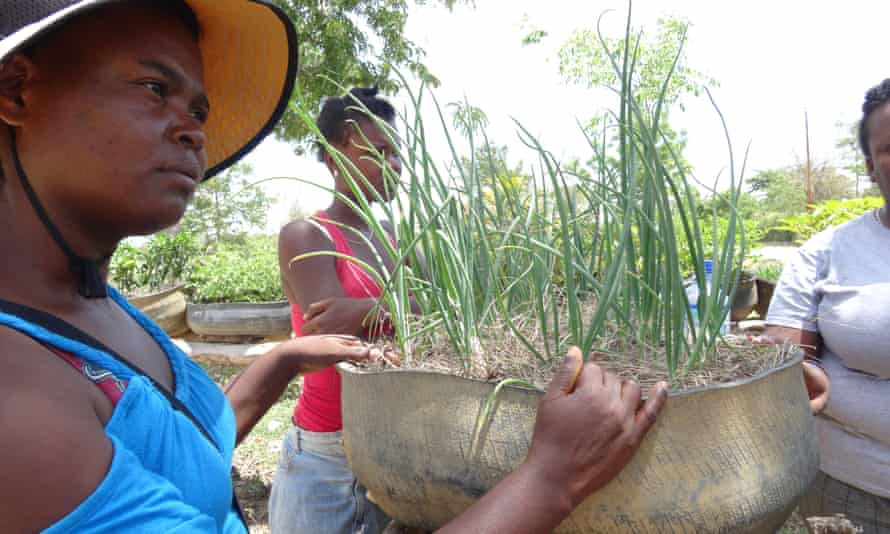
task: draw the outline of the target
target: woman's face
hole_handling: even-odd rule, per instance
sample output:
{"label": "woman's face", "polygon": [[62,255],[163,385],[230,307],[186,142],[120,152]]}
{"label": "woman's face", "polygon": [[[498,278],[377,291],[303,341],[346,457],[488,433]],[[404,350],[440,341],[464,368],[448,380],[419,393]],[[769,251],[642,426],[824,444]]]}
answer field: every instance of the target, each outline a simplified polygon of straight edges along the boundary
{"label": "woman's face", "polygon": [[[93,234],[119,237],[155,232],[179,221],[207,167],[203,126],[210,109],[204,89],[202,63],[197,41],[182,22],[140,5],[118,4],[70,22],[27,55],[16,54],[0,69],[0,119],[15,129],[21,163],[39,197],[59,226],[80,225]],[[8,145],[0,155],[7,177],[12,175]]]}
{"label": "woman's face", "polygon": [[867,123],[868,140],[871,157],[866,160],[868,171],[874,182],[878,185],[886,204],[890,206],[890,103],[886,103],[873,111],[869,117]]}
{"label": "woman's face", "polygon": [[[390,200],[396,195],[397,181],[402,171],[401,160],[388,135],[376,124],[367,120],[356,122],[347,125],[347,136],[345,142],[338,148],[358,169],[367,180],[372,188],[385,200]],[[364,194],[370,201],[377,198],[360,177],[353,176],[361,187]],[[385,173],[381,159],[386,163],[388,169]],[[336,163],[333,168],[337,170]],[[345,169],[351,172],[350,168]]]}

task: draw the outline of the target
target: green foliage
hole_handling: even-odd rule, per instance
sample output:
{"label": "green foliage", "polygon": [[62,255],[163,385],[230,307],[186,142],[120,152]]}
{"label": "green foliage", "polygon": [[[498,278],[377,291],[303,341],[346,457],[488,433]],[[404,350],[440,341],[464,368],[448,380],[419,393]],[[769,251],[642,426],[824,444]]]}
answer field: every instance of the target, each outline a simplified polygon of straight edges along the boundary
{"label": "green foliage", "polygon": [[[748,181],[749,189],[757,203],[756,213],[746,214],[746,219],[754,220],[765,233],[765,239],[772,241],[789,241],[794,237],[782,222],[785,218],[806,214],[806,172],[803,163],[790,166],[761,171]],[[811,171],[813,180],[816,203],[849,198],[854,195],[854,182],[835,167],[824,163],[814,165]]]}
{"label": "green foliage", "polygon": [[241,164],[201,185],[185,217],[175,233],[167,232],[156,234],[139,247],[123,242],[112,258],[109,273],[112,283],[127,294],[146,293],[185,282],[194,299],[201,302],[227,302],[279,300],[283,298],[280,285],[276,244],[272,238],[249,236],[248,231],[265,225],[266,215],[273,201],[259,188],[251,185],[249,165]]}
{"label": "green foliage", "polygon": [[836,123],[836,127],[843,132],[841,137],[836,141],[835,148],[841,152],[841,158],[843,162],[843,168],[847,170],[854,176],[867,176],[867,172],[866,163],[859,144],[858,135],[858,128],[859,124],[857,120],[856,122],[845,124],[841,122]]}
{"label": "green foliage", "polygon": [[[699,216],[698,223],[701,229],[702,246],[706,250],[722,249],[724,243],[729,242],[729,229],[732,224],[735,228],[735,235],[733,239],[735,243],[735,256],[740,257],[756,243],[763,239],[766,231],[753,221],[743,218],[734,220],[728,216],[713,216],[713,214]],[[681,239],[677,243],[680,269],[684,276],[690,276],[694,273],[695,265],[689,246],[689,242]],[[679,218],[677,218],[677,233],[681,231]]]}
{"label": "green foliage", "polygon": [[[632,29],[629,38],[604,37],[600,42],[600,36],[594,30],[577,30],[559,51],[560,71],[566,81],[591,88],[597,87],[616,88],[620,85],[619,74],[613,67],[610,55],[616,51],[623,52],[629,43],[628,53],[635,59],[631,82],[631,88],[646,113],[651,116],[656,113],[655,104],[663,105],[667,108],[676,103],[682,106],[682,97],[687,94],[700,95],[705,86],[717,84],[715,80],[688,66],[684,46],[691,23],[687,20],[675,17],[658,19],[656,34],[650,39]],[[668,84],[663,83],[669,78]]]}
{"label": "green foliage", "polygon": [[756,278],[771,282],[776,283],[781,275],[784,266],[782,262],[778,260],[758,258],[753,256],[746,261],[746,269],[752,273]]}
{"label": "green foliage", "polygon": [[236,165],[222,174],[200,185],[180,225],[181,231],[195,236],[206,244],[211,249],[219,243],[243,240],[250,230],[262,229],[265,225],[268,211],[274,200],[266,195],[260,187],[252,185],[252,169],[250,165],[242,163]]}
{"label": "green foliage", "polygon": [[489,122],[487,115],[480,108],[470,105],[467,101],[462,102],[458,101],[447,104],[450,110],[453,118],[453,127],[467,137],[471,137],[475,134],[483,130],[488,126]]}
{"label": "green foliage", "polygon": [[[620,95],[622,84],[628,84],[639,104],[640,113],[658,129],[658,138],[653,140],[664,167],[674,175],[678,172],[689,173],[692,168],[682,155],[686,144],[686,132],[674,130],[669,123],[670,110],[675,105],[683,109],[683,97],[690,94],[700,96],[706,86],[716,86],[717,81],[688,66],[684,45],[691,24],[685,19],[669,17],[658,20],[656,33],[651,38],[629,27],[627,36],[621,38],[603,37],[591,30],[578,30],[559,51],[560,73],[568,82],[590,88],[607,88]],[[593,143],[607,148],[607,163],[612,166],[623,156],[616,152],[624,149],[617,143],[622,134],[617,125],[610,123],[606,114],[598,114],[591,118],[587,126]],[[625,72],[616,71],[615,65],[620,66]],[[620,78],[626,74],[629,79]]]}
{"label": "green foliage", "polygon": [[187,286],[195,302],[211,303],[228,302],[257,302],[285,300],[280,279],[276,239],[272,236],[256,236],[248,238],[243,244],[222,243],[213,254],[196,258],[188,278]]}
{"label": "green foliage", "polygon": [[840,200],[830,200],[815,206],[811,212],[791,217],[784,218],[779,229],[788,231],[794,234],[796,242],[803,243],[816,234],[831,227],[839,225],[863,214],[883,206],[885,201],[880,197],[865,197],[856,199]]}
{"label": "green foliage", "polygon": [[880,196],[880,192],[876,184],[872,183],[864,186],[861,178],[866,177],[868,173],[865,159],[860,148],[858,138],[858,121],[847,124],[839,122],[835,125],[843,132],[841,137],[837,140],[835,147],[840,153],[840,159],[842,163],[842,168],[855,179],[855,193],[856,197],[871,196]]}
{"label": "green foliage", "polygon": [[[292,103],[301,105],[311,110],[318,109],[323,98],[342,93],[344,87],[377,85],[385,92],[393,92],[398,89],[394,68],[405,69],[427,83],[438,86],[438,81],[423,63],[424,51],[415,43],[405,38],[405,30],[410,2],[401,0],[330,0],[322,2],[305,0],[274,0],[289,16],[296,26],[299,45],[299,75]],[[301,122],[293,106],[285,114],[275,133],[284,140],[298,143],[298,149],[303,150],[312,127]],[[415,0],[415,4],[437,3],[451,9],[459,0]]]}
{"label": "green foliage", "polygon": [[138,292],[143,286],[141,273],[142,259],[140,249],[126,242],[121,242],[117,248],[110,262],[109,271],[109,280],[112,285],[126,294],[132,295]]}
{"label": "green foliage", "polygon": [[202,249],[192,234],[183,232],[176,234],[160,233],[153,236],[141,248],[125,242],[120,244],[110,263],[109,276],[112,285],[127,294],[146,293],[171,287],[183,281],[190,269],[192,260]]}
{"label": "green foliage", "polygon": [[[784,168],[768,170],[755,176],[751,183],[751,191],[766,191],[766,206],[777,211],[792,209],[802,210],[806,209],[806,171],[804,162]],[[830,200],[839,200],[854,196],[854,185],[853,180],[843,174],[835,167],[826,163],[817,163],[810,168],[816,204]]]}

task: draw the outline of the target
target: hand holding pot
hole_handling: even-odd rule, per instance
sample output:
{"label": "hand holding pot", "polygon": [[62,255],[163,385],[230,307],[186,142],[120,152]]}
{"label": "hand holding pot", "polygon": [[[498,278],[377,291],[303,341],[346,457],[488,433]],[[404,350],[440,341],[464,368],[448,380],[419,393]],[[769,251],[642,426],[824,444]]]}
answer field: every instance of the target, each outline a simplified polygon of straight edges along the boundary
{"label": "hand holding pot", "polygon": [[380,350],[369,346],[357,338],[351,336],[337,335],[323,335],[321,336],[308,336],[292,339],[281,344],[276,350],[288,355],[295,362],[298,373],[308,373],[318,371],[332,366],[341,361],[351,361],[357,363],[376,360],[384,356]]}
{"label": "hand holding pot", "polygon": [[646,401],[642,403],[640,388],[633,382],[621,380],[592,363],[583,364],[580,351],[573,347],[552,382],[538,409],[533,439],[526,461],[460,516],[439,530],[437,534],[462,534],[466,532],[508,532],[512,534],[536,534],[552,532],[583,499],[612,480],[631,459],[646,433],[653,425],[667,398],[667,384],[660,383],[652,388]]}
{"label": "hand holding pot", "polygon": [[826,373],[822,368],[817,365],[808,362],[804,362],[803,369],[804,381],[810,401],[810,406],[811,412],[815,415],[823,411],[829,399],[830,387],[830,382]]}
{"label": "hand holding pot", "polygon": [[805,353],[806,357],[802,366],[804,382],[808,394],[811,412],[815,415],[823,411],[828,401],[830,393],[830,381],[826,372],[822,369],[819,357],[821,350],[822,341],[819,333],[784,327],[770,326],[765,334],[760,336],[748,336],[749,341],[755,344],[790,344],[799,346]]}
{"label": "hand holding pot", "polygon": [[335,334],[346,334],[356,336],[364,336],[369,330],[372,334],[382,331],[384,325],[388,318],[388,314],[374,311],[377,304],[376,299],[359,299],[343,297],[334,297],[311,303],[304,315],[304,323],[301,329],[302,335]]}
{"label": "hand holding pot", "polygon": [[573,347],[555,377],[539,406],[532,443],[526,464],[540,466],[546,485],[542,491],[565,492],[573,509],[586,497],[612,480],[632,458],[667,400],[667,384],[660,383],[652,387],[646,401],[642,403],[640,387],[634,382],[622,380],[592,363],[583,364],[580,351]]}

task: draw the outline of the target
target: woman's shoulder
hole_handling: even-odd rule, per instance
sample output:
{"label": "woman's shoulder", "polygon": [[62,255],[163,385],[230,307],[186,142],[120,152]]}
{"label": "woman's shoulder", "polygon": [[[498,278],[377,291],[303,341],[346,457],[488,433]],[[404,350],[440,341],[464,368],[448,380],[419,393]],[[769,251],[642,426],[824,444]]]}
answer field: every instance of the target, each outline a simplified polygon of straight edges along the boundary
{"label": "woman's shoulder", "polygon": [[111,447],[88,389],[90,385],[81,379],[45,347],[16,331],[0,327],[0,402],[6,409],[0,411],[0,450],[10,452],[0,455],[0,469],[4,474],[4,482],[16,490],[4,498],[4,507],[20,511],[13,517],[6,517],[4,523],[14,530],[34,530],[37,525],[44,527],[66,514],[91,493],[103,478],[111,457]]}
{"label": "woman's shoulder", "polygon": [[279,251],[299,251],[334,250],[334,245],[330,230],[324,224],[313,218],[305,218],[288,223],[279,231]]}

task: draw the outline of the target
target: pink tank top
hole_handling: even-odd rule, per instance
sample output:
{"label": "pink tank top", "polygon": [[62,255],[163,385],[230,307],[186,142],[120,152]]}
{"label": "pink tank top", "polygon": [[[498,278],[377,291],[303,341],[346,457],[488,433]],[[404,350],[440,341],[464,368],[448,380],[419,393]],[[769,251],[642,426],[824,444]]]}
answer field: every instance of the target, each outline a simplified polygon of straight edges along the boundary
{"label": "pink tank top", "polygon": [[[334,432],[342,430],[341,399],[341,379],[336,369],[330,368],[325,370],[305,375],[302,391],[295,408],[293,420],[299,427],[312,432]],[[335,258],[336,274],[346,297],[353,298],[378,298],[381,294],[381,289],[378,283],[363,269],[354,263],[340,258]],[[315,214],[315,220],[324,227],[333,242],[336,252],[349,256],[354,254],[339,227],[326,221],[327,215],[323,211]],[[294,335],[300,337],[304,320],[299,305],[292,303],[291,308],[291,316]]]}

